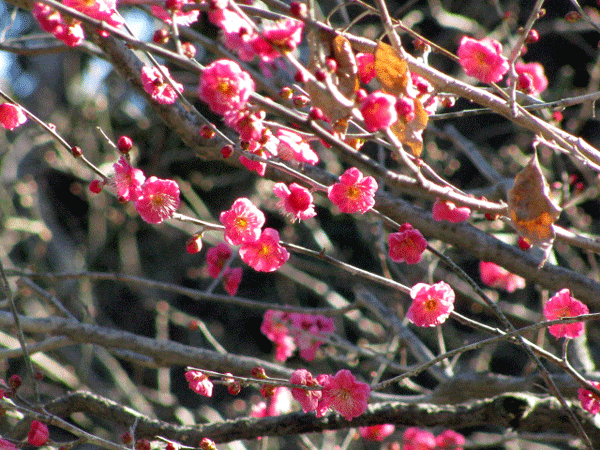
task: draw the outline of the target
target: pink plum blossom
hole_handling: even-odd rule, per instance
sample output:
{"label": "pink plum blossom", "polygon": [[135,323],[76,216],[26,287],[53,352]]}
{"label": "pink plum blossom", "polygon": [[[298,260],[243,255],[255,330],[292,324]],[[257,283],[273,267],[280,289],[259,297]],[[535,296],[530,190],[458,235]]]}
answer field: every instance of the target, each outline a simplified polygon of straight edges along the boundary
{"label": "pink plum blossom", "polygon": [[121,157],[113,166],[115,173],[114,180],[117,190],[117,195],[120,202],[135,201],[142,194],[142,187],[146,179],[146,178],[142,170],[133,168],[125,157]]}
{"label": "pink plum blossom", "polygon": [[298,134],[292,131],[280,128],[277,132],[277,137],[279,141],[277,148],[277,156],[284,161],[295,160],[299,162],[304,162],[311,165],[316,165],[319,161],[319,157],[305,140]]}
{"label": "pink plum blossom", "polygon": [[248,242],[243,244],[239,251],[240,257],[244,262],[257,271],[264,272],[271,272],[280,268],[289,258],[289,253],[279,242],[279,233],[275,230],[271,228],[265,228],[256,242]]}
{"label": "pink plum blossom", "polygon": [[361,103],[360,110],[364,119],[366,128],[369,132],[373,132],[387,128],[398,120],[398,115],[395,108],[396,100],[394,96],[379,91],[375,91],[367,96]]}
{"label": "pink plum blossom", "polygon": [[230,60],[221,59],[213,62],[205,68],[200,78],[200,83],[198,92],[200,99],[207,103],[213,112],[220,114],[224,114],[229,111],[236,110],[241,110],[247,102],[250,96],[254,92],[255,84],[249,74],[242,70],[238,64]]}
{"label": "pink plum blossom", "polygon": [[289,389],[282,386],[274,388],[272,395],[268,398],[268,402],[261,402],[252,406],[251,417],[272,417],[287,413],[291,410],[291,404],[292,396]]}
{"label": "pink plum blossom", "polygon": [[53,9],[49,6],[42,3],[35,3],[32,13],[43,30],[50,33],[70,47],[74,47],[80,44],[84,39],[84,32],[80,22],[69,19],[68,21],[64,19],[60,12]]}
{"label": "pink plum blossom", "polygon": [[389,255],[392,260],[396,262],[405,262],[409,264],[416,264],[421,260],[422,254],[427,247],[427,241],[418,230],[413,228],[411,224],[407,223],[400,226],[399,232],[388,234]]}
{"label": "pink plum blossom", "polygon": [[365,427],[360,427],[359,430],[360,435],[363,439],[371,441],[383,441],[387,437],[391,435],[395,430],[395,426],[392,424],[381,424]]}
{"label": "pink plum blossom", "polygon": [[276,46],[277,49],[285,52],[294,50],[299,44],[301,42],[304,23],[294,19],[288,18],[283,20],[274,22],[267,24],[263,27],[263,36],[265,40],[271,44]]}
{"label": "pink plum blossom", "polygon": [[518,75],[518,87],[529,94],[538,94],[544,91],[548,85],[548,81],[545,75],[544,68],[541,64],[536,62],[528,63],[523,63],[517,62],[515,65],[515,69]]}
{"label": "pink plum blossom", "polygon": [[491,262],[487,262],[481,261],[479,266],[481,279],[484,284],[494,288],[501,288],[510,293],[514,292],[515,290],[524,288],[526,284],[525,279],[508,271],[505,269]]}
{"label": "pink plum blossom", "polygon": [[208,397],[212,397],[213,384],[210,380],[207,375],[200,371],[190,370],[185,373],[185,377],[189,384],[190,389],[191,389],[198,394]]}
{"label": "pink plum blossom", "polygon": [[442,324],[448,318],[454,307],[455,294],[453,290],[447,283],[441,281],[432,285],[422,283],[418,283],[411,288],[410,295],[413,301],[406,314],[406,317],[417,326],[426,327],[430,327]]}
{"label": "pink plum blossom", "polygon": [[356,60],[358,68],[358,72],[359,78],[361,83],[367,84],[376,76],[375,63],[375,59],[373,53],[356,53]]}
{"label": "pink plum blossom", "polygon": [[324,337],[331,334],[335,331],[334,323],[332,318],[320,315],[314,315],[293,313],[290,314],[291,326],[290,333],[294,338],[296,344],[300,351],[300,356],[307,361],[311,361],[315,359],[316,352],[323,342]]}
{"label": "pink plum blossom", "polygon": [[[291,392],[294,399],[299,402],[304,412],[315,411],[322,396],[322,390],[307,390],[299,388],[292,388]],[[290,382],[297,385],[312,386],[312,387],[319,386],[319,384],[309,371],[305,369],[298,369],[291,375]]]}
{"label": "pink plum blossom", "polygon": [[238,198],[233,204],[230,210],[224,211],[220,214],[219,220],[225,227],[224,239],[231,245],[239,245],[243,243],[250,243],[258,240],[261,234],[261,229],[265,222],[265,216],[248,198]]}
{"label": "pink plum blossom", "polygon": [[235,296],[242,279],[243,269],[241,268],[231,268],[227,269],[223,276],[223,284],[224,288],[231,296]]}
{"label": "pink plum blossom", "polygon": [[241,110],[234,110],[226,112],[224,116],[224,120],[227,126],[231,128],[238,133],[242,141],[247,141],[258,140],[262,137],[265,130],[264,119],[265,115],[265,111],[254,111],[247,109]]}
{"label": "pink plum blossom", "polygon": [[416,427],[411,427],[406,429],[403,435],[403,450],[434,450],[436,445],[435,436],[431,433],[427,431],[420,429]]}
{"label": "pink plum blossom", "polygon": [[465,445],[465,439],[463,435],[450,429],[447,429],[435,438],[436,446],[436,450],[463,450],[463,446]]}
{"label": "pink plum blossom", "polygon": [[[250,141],[246,151],[264,159],[268,159],[276,155],[276,148],[278,140],[266,129],[260,141],[254,140]],[[240,162],[250,171],[255,170],[260,176],[264,176],[267,164],[259,160],[248,159],[244,154],[239,157]]]}
{"label": "pink plum blossom", "polygon": [[[552,298],[550,298],[544,307],[543,312],[546,320],[554,320],[562,318],[573,317],[589,313],[588,306],[572,297],[570,290],[565,288],[556,293]],[[548,330],[551,334],[557,338],[565,337],[566,338],[576,338],[584,334],[584,322],[575,322],[575,323],[551,325]]]}
{"label": "pink plum blossom", "polygon": [[16,445],[11,442],[7,440],[3,439],[0,438],[0,450],[19,450],[19,449]]}
{"label": "pink plum blossom", "polygon": [[144,221],[156,224],[160,224],[166,219],[171,217],[180,204],[180,191],[176,182],[172,180],[159,179],[153,176],[146,180],[142,186],[142,192],[135,201],[135,207],[138,212]]}
{"label": "pink plum blossom", "polygon": [[42,446],[47,443],[49,436],[49,432],[48,427],[46,424],[36,420],[33,420],[31,423],[27,438],[29,445],[36,446]]}
{"label": "pink plum blossom", "polygon": [[497,41],[489,38],[485,38],[481,40],[476,40],[467,36],[463,36],[460,42],[457,54],[460,64],[463,68],[466,74],[475,78],[485,83],[494,83],[500,81],[509,68],[508,60],[502,54],[502,45]]}
{"label": "pink plum blossom", "polygon": [[[188,26],[196,22],[198,19],[200,12],[199,10],[191,10],[185,12],[181,10],[175,10],[175,20],[178,25]],[[155,5],[151,5],[151,11],[153,15],[168,24],[172,24],[172,15],[170,10],[167,10],[161,6]],[[192,4],[196,4],[195,0],[180,0],[183,5]]]}
{"label": "pink plum blossom", "polygon": [[12,130],[22,125],[27,121],[27,117],[24,112],[22,108],[18,105],[10,103],[2,103],[0,106],[0,123],[5,129]]}
{"label": "pink plum blossom", "polygon": [[[600,412],[600,397],[591,391],[582,387],[578,388],[578,398],[581,403],[582,408],[594,415]],[[600,389],[600,382],[587,381],[593,386]]]}
{"label": "pink plum blossom", "polygon": [[468,207],[459,207],[452,202],[437,198],[433,206],[432,211],[434,220],[439,221],[448,221],[454,223],[458,223],[468,219],[471,211]]}
{"label": "pink plum blossom", "polygon": [[374,197],[378,187],[377,183],[374,178],[370,176],[364,177],[362,173],[356,168],[352,167],[347,170],[341,175],[338,183],[336,183],[328,188],[328,198],[339,208],[342,213],[352,213],[359,212],[363,214],[374,206],[375,202]]}
{"label": "pink plum blossom", "polygon": [[[123,24],[123,20],[117,11],[116,6],[116,0],[63,0],[63,4],[87,15],[95,19],[106,22],[108,24],[114,27],[119,27]],[[107,37],[109,33],[101,32],[101,35]]]}
{"label": "pink plum blossom", "polygon": [[231,250],[226,244],[221,242],[220,244],[215,247],[210,248],[207,252],[206,257],[206,261],[209,275],[213,278],[217,278],[226,262],[230,258],[232,254]]}
{"label": "pink plum blossom", "polygon": [[145,91],[152,96],[154,100],[161,104],[171,104],[175,102],[177,98],[177,94],[175,88],[179,93],[183,92],[183,85],[174,81],[171,77],[168,68],[164,66],[159,66],[167,77],[168,77],[172,84],[172,86],[164,78],[158,68],[149,66],[143,66],[141,73],[141,77]]}
{"label": "pink plum blossom", "polygon": [[278,204],[278,206],[295,219],[304,220],[316,216],[312,195],[309,190],[295,183],[291,183],[289,187],[282,183],[276,183],[273,188],[274,194],[282,200]]}
{"label": "pink plum blossom", "polygon": [[328,377],[324,382],[321,401],[319,403],[318,411],[324,412],[324,408],[331,408],[338,412],[348,421],[363,414],[367,409],[370,392],[370,388],[368,384],[362,382],[358,382],[349,370],[342,369],[333,376]]}
{"label": "pink plum blossom", "polygon": [[288,333],[289,314],[284,312],[269,310],[264,315],[260,331],[271,340],[276,346],[276,360],[283,362],[292,355],[296,348],[294,340]]}

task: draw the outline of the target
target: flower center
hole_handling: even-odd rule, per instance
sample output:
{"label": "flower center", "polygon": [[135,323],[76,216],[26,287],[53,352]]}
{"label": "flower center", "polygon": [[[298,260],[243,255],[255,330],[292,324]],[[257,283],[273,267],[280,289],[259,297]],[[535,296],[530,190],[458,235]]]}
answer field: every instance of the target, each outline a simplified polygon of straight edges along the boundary
{"label": "flower center", "polygon": [[354,185],[348,187],[347,192],[347,197],[351,200],[357,200],[359,197],[361,192],[358,186]]}
{"label": "flower center", "polygon": [[434,311],[437,309],[438,305],[438,303],[436,299],[432,297],[428,297],[428,299],[424,302],[424,306],[427,311]]}
{"label": "flower center", "polygon": [[241,228],[246,228],[248,225],[248,221],[246,218],[242,217],[238,217],[235,221],[236,227]]}

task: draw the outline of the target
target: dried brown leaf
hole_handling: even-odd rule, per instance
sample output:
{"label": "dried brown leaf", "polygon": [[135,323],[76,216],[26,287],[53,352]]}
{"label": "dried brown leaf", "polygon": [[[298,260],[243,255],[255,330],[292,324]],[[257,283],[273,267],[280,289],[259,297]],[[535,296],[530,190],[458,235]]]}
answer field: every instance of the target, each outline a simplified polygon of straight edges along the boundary
{"label": "dried brown leaf", "polygon": [[513,187],[508,191],[508,207],[509,215],[517,232],[532,244],[542,247],[546,247],[553,243],[555,234],[553,225],[560,215],[561,210],[550,197],[550,190],[541,170],[536,153],[522,170],[516,175]]}
{"label": "dried brown leaf", "polygon": [[419,99],[414,99],[415,113],[415,118],[409,122],[406,122],[403,117],[400,117],[398,121],[391,126],[391,130],[396,136],[402,144],[408,145],[411,149],[412,153],[415,157],[419,157],[421,155],[423,146],[423,139],[422,134],[428,123],[428,115]]}
{"label": "dried brown leaf", "polygon": [[388,93],[395,96],[406,95],[410,80],[410,75],[407,63],[398,53],[393,47],[382,42],[379,42],[375,54],[375,65],[376,75],[384,90]]}

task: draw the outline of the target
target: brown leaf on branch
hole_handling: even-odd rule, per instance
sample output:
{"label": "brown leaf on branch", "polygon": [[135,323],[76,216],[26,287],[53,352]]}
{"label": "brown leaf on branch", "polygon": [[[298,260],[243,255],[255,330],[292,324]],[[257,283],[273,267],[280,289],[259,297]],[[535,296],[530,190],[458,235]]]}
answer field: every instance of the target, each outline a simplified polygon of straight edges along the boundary
{"label": "brown leaf on branch", "polygon": [[393,47],[380,41],[376,47],[375,58],[375,68],[377,78],[381,84],[384,91],[394,96],[407,95],[407,90],[410,83],[410,75],[407,63],[396,51]]}
{"label": "brown leaf on branch", "polygon": [[508,207],[509,215],[517,232],[532,244],[542,247],[547,247],[551,245],[555,237],[555,233],[553,225],[560,215],[561,210],[550,197],[550,192],[548,184],[543,175],[536,152],[525,167],[516,175],[513,187],[508,191]]}
{"label": "brown leaf on branch", "polygon": [[419,99],[414,99],[414,106],[415,118],[407,123],[403,117],[400,117],[398,121],[391,126],[391,130],[402,143],[409,146],[414,156],[418,158],[421,154],[423,146],[423,131],[426,127],[428,123],[428,115]]}

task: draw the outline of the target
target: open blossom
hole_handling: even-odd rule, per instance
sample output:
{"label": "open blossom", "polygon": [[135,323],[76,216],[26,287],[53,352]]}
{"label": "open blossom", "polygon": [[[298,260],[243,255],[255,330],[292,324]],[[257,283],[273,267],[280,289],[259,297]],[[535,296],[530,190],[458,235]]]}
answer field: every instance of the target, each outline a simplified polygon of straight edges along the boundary
{"label": "open blossom", "polygon": [[240,110],[244,107],[250,96],[254,92],[255,84],[249,74],[242,70],[238,64],[230,60],[221,59],[213,62],[205,68],[200,78],[200,83],[198,92],[200,99],[207,103],[213,112],[221,114],[234,110]]}
{"label": "open blossom", "polygon": [[23,124],[27,121],[27,117],[20,106],[15,104],[9,103],[2,103],[0,106],[0,123],[5,129],[12,130]]}
{"label": "open blossom", "polygon": [[229,49],[236,52],[242,61],[250,61],[256,56],[255,45],[253,45],[260,37],[245,18],[241,17],[238,13],[229,9],[211,9],[208,14],[210,22],[221,29],[224,44]]}
{"label": "open blossom", "polygon": [[358,68],[358,73],[360,82],[364,84],[368,84],[376,75],[374,54],[370,53],[356,53],[356,60]]}
{"label": "open blossom", "polygon": [[233,204],[230,210],[224,211],[220,214],[219,220],[225,227],[224,239],[231,245],[239,245],[243,243],[250,243],[258,240],[261,234],[261,229],[265,222],[265,216],[248,198],[238,198]]}
{"label": "open blossom", "polygon": [[207,375],[200,371],[190,370],[185,373],[185,377],[189,384],[190,389],[191,389],[198,394],[208,397],[212,397],[213,384],[210,380]]}
{"label": "open blossom", "polygon": [[333,185],[328,188],[328,198],[344,213],[352,213],[359,212],[363,214],[374,206],[375,202],[374,197],[378,187],[376,180],[372,176],[363,177],[363,174],[356,168],[352,167],[344,172],[340,177],[339,182]]}
{"label": "open blossom", "polygon": [[70,47],[74,47],[80,44],[84,39],[84,32],[80,22],[71,19],[65,20],[59,11],[54,10],[49,6],[42,3],[35,3],[32,13],[44,31],[50,33]]}
{"label": "open blossom", "polygon": [[[181,10],[175,10],[175,20],[178,25],[188,26],[196,22],[198,19],[200,12],[199,10],[191,10],[185,12]],[[168,24],[172,24],[172,15],[170,10],[166,10],[161,6],[155,5],[151,5],[151,11],[153,15]],[[192,0],[180,0],[182,5],[193,4],[197,4]]]}
{"label": "open blossom", "polygon": [[526,284],[525,279],[508,271],[502,267],[490,262],[481,261],[479,266],[481,279],[483,283],[494,288],[501,288],[510,293],[514,292],[515,290],[524,288]]}
{"label": "open blossom", "polygon": [[386,94],[380,91],[375,91],[367,96],[361,103],[360,110],[363,116],[365,122],[365,126],[368,131],[372,132],[384,129],[390,126],[398,120],[398,115],[395,107],[396,99],[393,95]]}
{"label": "open blossom", "polygon": [[455,294],[453,290],[447,283],[441,281],[435,284],[431,285],[423,283],[419,283],[413,286],[411,290],[410,295],[413,301],[406,314],[406,317],[417,326],[428,327],[435,326],[441,324],[448,318],[454,307]]}
{"label": "open blossom", "polygon": [[491,83],[500,81],[509,68],[508,60],[502,54],[502,45],[497,41],[489,38],[485,38],[479,41],[469,37],[463,36],[460,42],[457,54],[460,64],[463,68],[466,74],[475,78],[485,83]]}
{"label": "open blossom", "polygon": [[299,162],[303,162],[312,165],[319,163],[319,156],[300,135],[292,131],[280,128],[277,132],[277,137],[279,141],[277,147],[277,156],[284,161],[295,160]]}
{"label": "open blossom", "polygon": [[[582,408],[594,415],[600,412],[600,397],[589,390],[582,387],[578,389],[578,399],[580,400]],[[596,387],[596,388],[600,388],[600,382],[589,381],[589,383]]]}
{"label": "open blossom", "polygon": [[[268,159],[276,155],[276,148],[278,140],[270,132],[266,131],[260,141],[256,140],[250,141],[246,151],[264,159]],[[253,160],[242,154],[239,158],[240,162],[250,171],[255,170],[260,176],[264,176],[267,164],[259,160]]]}
{"label": "open blossom", "polygon": [[176,182],[172,180],[160,179],[153,176],[146,180],[142,187],[142,191],[139,197],[135,201],[135,207],[138,212],[144,221],[156,224],[162,223],[166,219],[171,217],[180,204],[180,191]]}
{"label": "open blossom", "polygon": [[161,104],[171,104],[175,102],[177,98],[177,94],[175,88],[179,93],[183,92],[183,85],[174,81],[171,77],[168,69],[164,66],[160,66],[165,75],[168,77],[172,84],[172,86],[165,80],[158,68],[149,66],[143,66],[141,73],[141,77],[145,91],[152,96],[154,100]]}
{"label": "open blossom", "polygon": [[298,46],[301,41],[304,23],[300,21],[290,18],[289,18],[264,25],[262,35],[269,43],[276,46],[278,50],[287,51],[292,51]]}
{"label": "open blossom", "polygon": [[468,207],[460,207],[449,201],[437,198],[433,206],[432,211],[434,220],[439,221],[448,221],[454,223],[458,223],[468,219],[471,211]]}
{"label": "open blossom", "polygon": [[363,414],[367,409],[370,392],[370,388],[368,384],[362,382],[358,382],[349,370],[344,369],[339,371],[333,376],[326,378],[323,385],[322,397],[319,403],[318,412],[322,414],[327,408],[331,408],[338,412],[348,421]]}
{"label": "open blossom", "polygon": [[434,450],[436,446],[435,436],[431,433],[427,431],[420,429],[416,427],[410,427],[405,430],[403,437],[403,450]]}
{"label": "open blossom", "polygon": [[541,64],[536,62],[528,63],[523,63],[517,62],[515,65],[515,70],[518,75],[518,88],[529,94],[538,94],[544,91],[548,85],[548,81],[545,75],[544,68]]}
{"label": "open blossom", "polygon": [[142,187],[146,179],[146,178],[142,170],[134,168],[131,166],[126,158],[122,157],[113,165],[115,173],[114,180],[117,190],[117,195],[120,202],[135,201],[142,194]]}
{"label": "open blossom", "polygon": [[265,228],[257,241],[253,242],[244,243],[239,251],[240,257],[244,262],[257,271],[264,272],[271,272],[276,270],[282,266],[289,258],[289,254],[287,250],[279,244],[279,233],[275,230],[271,228]]}
{"label": "open blossom", "polygon": [[281,311],[268,310],[264,315],[260,330],[266,336],[276,345],[276,361],[286,361],[293,353],[297,349],[293,338],[288,333],[289,314]]}
{"label": "open blossom", "polygon": [[392,260],[396,262],[405,262],[409,264],[417,264],[421,259],[422,254],[427,247],[427,242],[420,232],[412,227],[408,222],[400,226],[399,232],[388,234],[389,255]]}
{"label": "open blossom", "polygon": [[465,439],[463,435],[450,429],[447,429],[435,438],[436,450],[462,450],[465,443]]}
{"label": "open blossom", "polygon": [[274,194],[282,200],[277,204],[281,208],[295,219],[304,220],[316,216],[316,213],[314,209],[313,198],[309,190],[295,183],[291,183],[289,187],[282,183],[276,183],[273,188]]}
{"label": "open blossom", "polygon": [[226,112],[224,116],[224,120],[226,125],[238,133],[242,141],[247,141],[258,140],[262,137],[265,130],[264,119],[265,115],[265,111],[254,111],[247,109],[241,110],[234,110]]}
{"label": "open blossom", "polygon": [[392,434],[395,430],[395,426],[392,424],[382,424],[365,427],[360,427],[359,432],[362,438],[367,440],[374,441],[383,441],[387,437]]}
{"label": "open blossom", "polygon": [[[589,313],[589,309],[586,305],[572,297],[570,290],[565,288],[556,293],[552,298],[550,298],[544,307],[543,312],[546,320],[554,320],[567,317],[573,317]],[[566,338],[576,338],[584,334],[584,322],[576,322],[574,323],[553,325],[549,327],[548,331],[557,338],[565,337]]]}
{"label": "open blossom", "polygon": [[232,296],[236,294],[240,283],[242,279],[243,269],[241,268],[230,268],[226,270],[223,276],[223,285],[225,290]]}
{"label": "open blossom", "polygon": [[300,356],[305,360],[310,361],[314,360],[317,351],[322,344],[325,336],[332,334],[335,329],[333,318],[320,315],[314,315],[295,313],[290,314],[291,324],[290,334],[294,337],[295,342],[300,351]]}
{"label": "open blossom", "polygon": [[36,420],[33,420],[30,426],[30,429],[27,436],[29,444],[33,446],[40,446],[44,445],[48,441],[49,435],[49,431],[47,425],[43,423]]}
{"label": "open blossom", "polygon": [[[299,388],[292,388],[291,392],[294,399],[299,402],[304,412],[315,411],[322,396],[322,390],[306,390]],[[291,375],[290,382],[297,385],[312,386],[319,386],[319,384],[309,371],[305,369],[298,369]]]}
{"label": "open blossom", "polygon": [[221,242],[220,244],[215,247],[212,247],[207,251],[206,258],[207,267],[209,275],[213,278],[217,278],[227,260],[231,257],[232,253],[230,248],[226,244]]}
{"label": "open blossom", "polygon": [[[123,20],[118,13],[116,7],[116,0],[63,0],[63,4],[87,15],[95,19],[106,22],[108,24],[115,27],[119,27],[123,24]],[[107,36],[108,34],[102,34],[103,36]]]}

